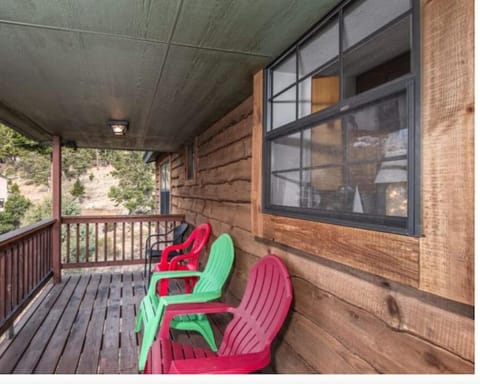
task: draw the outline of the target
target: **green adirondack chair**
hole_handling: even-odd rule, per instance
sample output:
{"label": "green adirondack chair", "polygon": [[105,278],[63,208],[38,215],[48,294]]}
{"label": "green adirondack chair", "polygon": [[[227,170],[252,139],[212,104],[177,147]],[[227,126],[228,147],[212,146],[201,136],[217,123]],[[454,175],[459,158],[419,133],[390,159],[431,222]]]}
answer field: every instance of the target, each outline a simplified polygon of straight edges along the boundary
{"label": "green adirondack chair", "polygon": [[[231,271],[234,257],[234,246],[230,235],[224,233],[217,238],[212,245],[209,257],[203,271],[170,271],[153,273],[147,294],[142,300],[137,318],[135,331],[139,332],[144,327],[142,342],[140,350],[138,368],[140,372],[144,370],[149,348],[156,336],[165,310],[169,304],[184,303],[195,303],[206,302],[220,298],[222,294],[222,288]],[[213,351],[218,351],[210,323],[206,315],[201,314],[185,316],[177,316],[171,323],[171,327],[176,329],[197,331],[203,336]],[[157,296],[156,291],[156,284],[163,279],[175,279],[198,276],[198,280],[192,293],[166,296]]]}

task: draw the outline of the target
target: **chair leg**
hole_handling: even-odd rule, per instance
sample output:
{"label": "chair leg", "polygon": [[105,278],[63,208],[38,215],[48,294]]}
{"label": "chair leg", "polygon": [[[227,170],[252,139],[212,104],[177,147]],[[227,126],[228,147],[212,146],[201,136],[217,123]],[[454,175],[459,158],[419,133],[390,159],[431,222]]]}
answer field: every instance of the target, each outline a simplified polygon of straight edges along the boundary
{"label": "chair leg", "polygon": [[135,327],[135,332],[137,333],[141,330],[143,322],[143,316],[140,308],[140,311],[137,316]]}
{"label": "chair leg", "polygon": [[218,350],[216,344],[215,339],[211,325],[207,317],[203,314],[202,318],[193,320],[183,320],[174,318],[170,324],[171,328],[184,331],[194,331],[200,333],[207,343],[212,351],[217,352]]}
{"label": "chair leg", "polygon": [[197,324],[198,324],[199,328],[199,332],[204,338],[212,351],[217,352],[218,350],[217,346],[216,345],[215,338],[209,320],[205,318],[206,319],[199,320]]}
{"label": "chair leg", "polygon": [[139,358],[138,365],[138,371],[141,372],[144,370],[148,355],[149,349],[151,345],[154,341],[154,333],[147,327],[144,328],[144,333],[142,338],[142,342],[140,348]]}

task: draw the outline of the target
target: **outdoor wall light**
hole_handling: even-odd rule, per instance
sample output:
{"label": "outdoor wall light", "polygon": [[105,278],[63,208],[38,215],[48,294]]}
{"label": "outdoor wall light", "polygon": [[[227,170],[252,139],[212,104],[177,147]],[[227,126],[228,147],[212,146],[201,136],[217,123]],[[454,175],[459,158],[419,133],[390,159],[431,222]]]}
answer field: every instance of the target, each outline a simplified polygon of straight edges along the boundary
{"label": "outdoor wall light", "polygon": [[125,135],[128,128],[128,121],[126,120],[111,120],[107,123],[111,128],[115,136],[121,136]]}

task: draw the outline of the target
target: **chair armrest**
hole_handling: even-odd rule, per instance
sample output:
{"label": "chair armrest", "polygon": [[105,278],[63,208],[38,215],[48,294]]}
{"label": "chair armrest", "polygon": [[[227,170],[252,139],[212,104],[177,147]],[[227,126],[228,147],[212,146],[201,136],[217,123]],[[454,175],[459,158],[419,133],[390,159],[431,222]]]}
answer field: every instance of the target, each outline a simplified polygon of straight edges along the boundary
{"label": "chair armrest", "polygon": [[233,356],[216,356],[194,359],[176,360],[172,360],[169,369],[168,373],[199,374],[222,374],[247,373],[256,371],[261,369],[268,365],[270,361],[270,352],[268,348],[267,349],[256,353],[241,354]]}
{"label": "chair armrest", "polygon": [[161,241],[156,241],[149,246],[148,248],[150,249],[154,247],[155,245],[164,244],[168,244],[173,242],[173,240],[163,240]]}
{"label": "chair armrest", "polygon": [[160,280],[171,279],[177,279],[187,277],[199,277],[202,272],[198,271],[167,271],[163,272],[155,272],[152,274],[148,291],[148,295],[155,295],[156,285]]}
{"label": "chair armrest", "polygon": [[176,270],[176,267],[181,261],[190,259],[192,258],[192,254],[191,253],[188,253],[176,256],[175,256],[170,260],[169,265],[169,270]]}
{"label": "chair armrest", "polygon": [[173,295],[159,297],[161,303],[167,306],[176,304],[199,303],[203,303],[211,301],[217,299],[221,296],[221,292],[203,292],[201,293],[189,293]]}
{"label": "chair armrest", "polygon": [[151,238],[157,237],[165,237],[174,231],[174,227],[173,229],[167,231],[167,232],[151,234],[152,235],[147,236],[146,241],[147,245],[149,243]]}
{"label": "chair armrest", "polygon": [[200,313],[205,314],[212,313],[224,313],[228,312],[232,313],[235,309],[235,307],[233,307],[229,304],[216,302],[208,302],[206,303],[198,303],[176,304],[172,304],[167,306],[163,319],[161,323],[160,330],[158,334],[160,338],[165,339],[169,339],[169,332],[170,324],[173,318],[178,315],[191,314],[196,314]]}
{"label": "chair armrest", "polygon": [[187,241],[181,244],[175,244],[168,246],[164,249],[162,253],[161,260],[157,265],[155,268],[157,268],[158,264],[162,265],[162,267],[168,265],[168,254],[175,251],[183,250],[189,247],[190,245],[193,241],[192,239],[187,239]]}

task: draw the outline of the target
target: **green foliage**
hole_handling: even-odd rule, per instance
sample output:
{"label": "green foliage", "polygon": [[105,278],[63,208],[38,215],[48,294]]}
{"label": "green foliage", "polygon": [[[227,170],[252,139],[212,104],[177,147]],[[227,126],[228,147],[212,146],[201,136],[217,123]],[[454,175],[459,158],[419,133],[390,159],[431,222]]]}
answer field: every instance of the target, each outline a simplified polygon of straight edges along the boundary
{"label": "green foliage", "polygon": [[30,200],[21,195],[19,188],[17,184],[12,184],[9,189],[9,194],[4,206],[4,210],[0,214],[0,233],[4,233],[20,228],[21,221],[27,210],[32,204]]}
{"label": "green foliage", "polygon": [[[26,225],[30,224],[52,217],[52,198],[47,198],[41,202],[31,206],[29,210],[26,213],[21,225]],[[80,206],[78,199],[68,195],[62,195],[62,216],[73,216],[80,215],[81,211]]]}
{"label": "green foliage", "polygon": [[111,174],[119,180],[118,186],[112,186],[108,194],[109,198],[118,205],[121,204],[128,210],[129,214],[146,214],[152,212],[154,205],[154,196],[153,198],[154,185],[153,170],[151,164],[144,164],[142,157],[142,153],[136,152],[119,151],[114,153],[111,163],[115,169]]}
{"label": "green foliage", "polygon": [[3,163],[15,162],[17,158],[25,154],[25,153],[34,151],[38,153],[46,154],[49,153],[49,148],[45,146],[27,138],[19,133],[11,129],[0,123],[0,136],[2,139],[0,146],[0,162]]}
{"label": "green foliage", "polygon": [[62,149],[62,168],[63,174],[66,179],[71,180],[75,178],[77,179],[81,176],[87,174],[87,171],[93,166],[96,155],[95,150],[89,149],[74,149],[66,147]]}
{"label": "green foliage", "polygon": [[24,152],[17,162],[16,168],[21,177],[27,181],[27,184],[42,185],[48,186],[50,177],[51,169],[51,165],[50,156],[40,154],[36,152]]}
{"label": "green foliage", "polygon": [[[91,182],[95,176],[90,170],[94,166],[104,166],[111,164],[116,169],[111,174],[119,180],[117,186],[112,187],[107,196],[118,205],[122,205],[128,209],[129,213],[144,214],[152,212],[154,205],[154,182],[152,164],[144,164],[141,152],[116,151],[108,150],[62,147],[62,165],[63,177],[68,180],[76,180],[69,192],[79,200],[85,197],[85,187],[80,181],[81,176],[88,175]],[[51,146],[37,143],[25,137],[12,129],[0,124],[0,167],[2,174],[14,176],[19,175],[29,184],[50,186],[51,176]],[[33,217],[40,217],[45,215],[50,216],[45,205],[37,208],[28,213]]]}
{"label": "green foliage", "polygon": [[85,188],[78,178],[77,179],[73,185],[70,190],[70,194],[74,197],[79,199],[81,202],[85,194]]}

